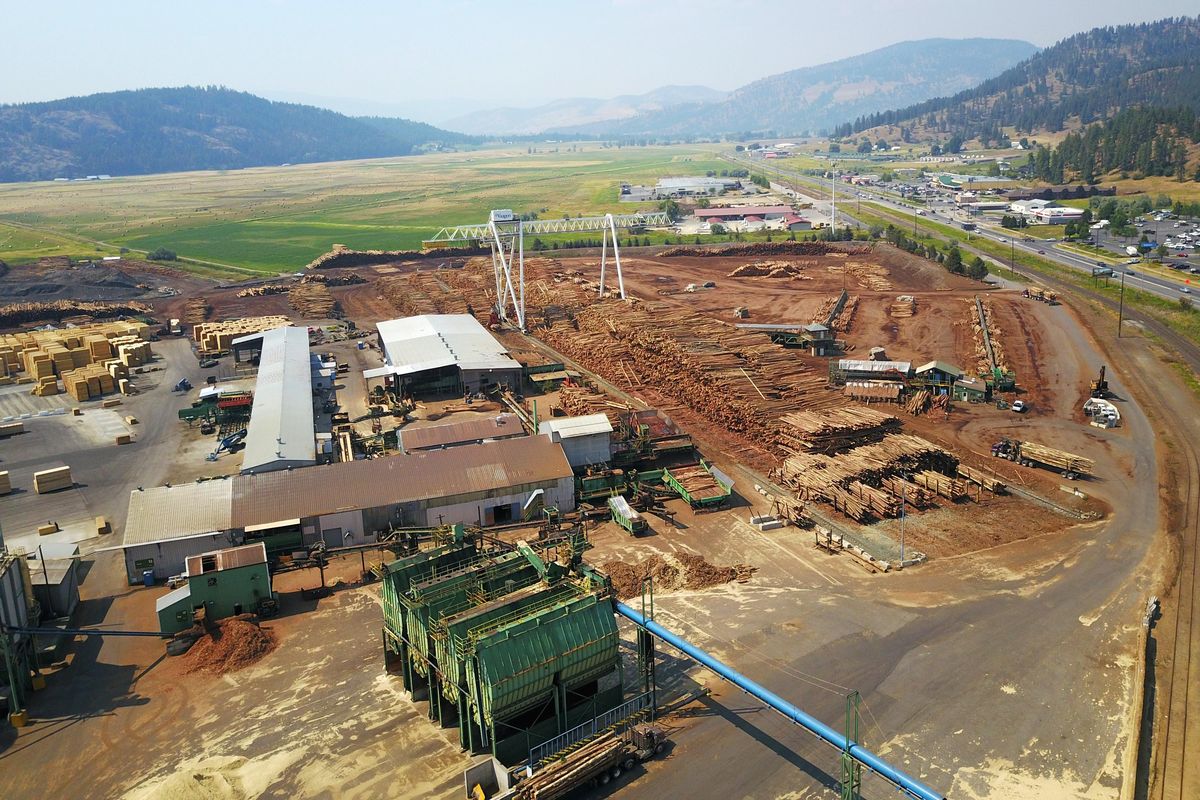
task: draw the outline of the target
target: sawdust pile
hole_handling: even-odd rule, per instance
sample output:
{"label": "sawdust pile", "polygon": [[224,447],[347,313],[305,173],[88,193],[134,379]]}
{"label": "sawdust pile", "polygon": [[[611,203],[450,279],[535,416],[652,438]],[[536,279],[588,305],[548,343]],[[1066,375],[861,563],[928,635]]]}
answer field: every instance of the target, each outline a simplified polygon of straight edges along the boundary
{"label": "sawdust pile", "polygon": [[736,581],[743,583],[749,580],[756,568],[746,564],[721,567],[707,562],[701,556],[684,553],[675,553],[664,556],[654,555],[633,564],[612,558],[600,566],[610,576],[614,590],[620,598],[624,599],[640,594],[643,582],[647,577],[652,580],[655,591],[666,591],[682,589],[701,589]]}
{"label": "sawdust pile", "polygon": [[251,615],[241,615],[218,621],[210,633],[200,637],[184,656],[186,672],[221,675],[237,671],[255,663],[275,649],[277,642],[274,633],[251,621]]}

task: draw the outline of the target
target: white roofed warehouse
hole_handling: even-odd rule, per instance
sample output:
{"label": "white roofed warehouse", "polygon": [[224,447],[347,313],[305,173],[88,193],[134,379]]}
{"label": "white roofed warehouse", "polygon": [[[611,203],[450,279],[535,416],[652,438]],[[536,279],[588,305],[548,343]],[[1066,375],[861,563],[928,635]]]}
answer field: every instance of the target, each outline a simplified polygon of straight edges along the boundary
{"label": "white roofed warehouse", "polygon": [[506,348],[470,314],[447,314],[443,315],[422,315],[381,322],[377,325],[379,345],[385,361],[384,366],[363,372],[368,381],[382,378],[396,389],[408,394],[430,394],[484,390],[498,384],[516,387],[521,384],[522,366],[509,356]]}
{"label": "white roofed warehouse", "polygon": [[612,458],[612,447],[611,440],[613,428],[606,414],[594,414],[585,416],[556,418],[538,423],[538,432],[561,444],[571,467],[577,469],[608,463]]}
{"label": "white roofed warehouse", "polygon": [[317,461],[314,422],[313,371],[321,366],[309,349],[309,337],[306,328],[280,327],[234,340],[234,347],[260,345],[259,365],[250,420],[248,425],[241,472],[261,472],[314,465]]}

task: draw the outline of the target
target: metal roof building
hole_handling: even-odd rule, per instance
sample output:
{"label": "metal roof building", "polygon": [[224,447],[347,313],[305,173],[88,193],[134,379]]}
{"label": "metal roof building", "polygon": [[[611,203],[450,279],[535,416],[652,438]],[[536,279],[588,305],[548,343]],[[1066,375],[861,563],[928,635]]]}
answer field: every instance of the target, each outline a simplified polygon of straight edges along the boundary
{"label": "metal roof building", "polygon": [[308,329],[295,327],[281,327],[237,339],[232,343],[236,346],[261,338],[261,353],[250,421],[248,426],[241,469],[243,473],[270,471],[316,464],[312,376],[315,360],[309,349]]}
{"label": "metal roof building", "polygon": [[143,582],[143,572],[152,571],[158,581],[183,573],[187,556],[230,545],[227,532],[231,526],[231,503],[234,479],[216,479],[201,482],[134,490],[130,495],[123,545],[128,580],[131,584]]}
{"label": "metal roof building", "polygon": [[498,341],[470,314],[447,314],[443,315],[422,315],[381,322],[377,325],[380,348],[384,355],[385,365],[363,372],[366,379],[390,376],[400,384],[415,387],[424,387],[434,390],[467,389],[474,390],[490,384],[503,382],[518,383],[521,376],[521,365],[509,356],[505,347]]}
{"label": "metal roof building", "polygon": [[574,469],[609,462],[612,458],[611,436],[613,429],[611,422],[604,413],[574,417],[556,418],[539,423],[538,432],[561,444],[568,461]]}
{"label": "metal roof building", "polygon": [[404,428],[399,433],[401,448],[407,452],[435,449],[516,437],[525,435],[525,431],[515,414],[503,413],[491,417],[420,428]]}

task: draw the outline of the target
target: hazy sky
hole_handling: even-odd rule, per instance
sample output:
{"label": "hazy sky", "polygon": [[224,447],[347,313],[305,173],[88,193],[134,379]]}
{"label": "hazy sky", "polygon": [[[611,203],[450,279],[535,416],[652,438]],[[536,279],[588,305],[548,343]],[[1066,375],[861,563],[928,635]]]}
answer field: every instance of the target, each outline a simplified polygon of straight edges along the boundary
{"label": "hazy sky", "polygon": [[1087,28],[1198,13],[1197,0],[1133,3],[1128,0],[1092,0],[1086,3],[965,3],[960,0],[852,0],[844,3],[801,0],[525,0],[414,2],[319,2],[307,0],[209,0],[190,2],[0,0],[0,19],[6,32],[0,79],[0,103],[32,101],[138,87],[219,84],[276,98],[311,102],[351,113],[388,113],[438,121],[475,109],[500,105],[532,105],[556,98],[640,93],[664,84],[702,84],[727,91],[766,75],[846,57],[900,41],[938,36],[1020,38],[1042,47]]}

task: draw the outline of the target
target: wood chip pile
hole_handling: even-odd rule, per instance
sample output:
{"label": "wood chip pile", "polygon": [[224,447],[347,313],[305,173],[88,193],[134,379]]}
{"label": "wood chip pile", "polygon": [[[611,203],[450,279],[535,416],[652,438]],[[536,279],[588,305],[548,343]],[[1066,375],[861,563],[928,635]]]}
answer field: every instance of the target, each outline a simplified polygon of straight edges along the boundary
{"label": "wood chip pile", "polygon": [[255,663],[275,649],[277,642],[273,632],[256,624],[250,615],[241,615],[217,621],[211,631],[197,640],[183,657],[188,673],[196,672],[221,675],[239,670]]}
{"label": "wood chip pile", "polygon": [[803,411],[786,414],[780,420],[779,443],[782,448],[790,453],[806,452],[813,453],[833,453],[881,440],[887,434],[900,432],[900,420],[895,416],[871,409],[852,406],[818,411]]}
{"label": "wood chip pile", "polygon": [[610,578],[615,592],[619,598],[626,599],[640,595],[644,579],[651,578],[656,592],[683,589],[702,589],[735,581],[743,583],[749,580],[756,568],[746,564],[739,564],[723,567],[713,565],[700,556],[682,552],[664,555],[654,555],[634,563],[629,563],[616,559],[607,560],[600,567]]}

